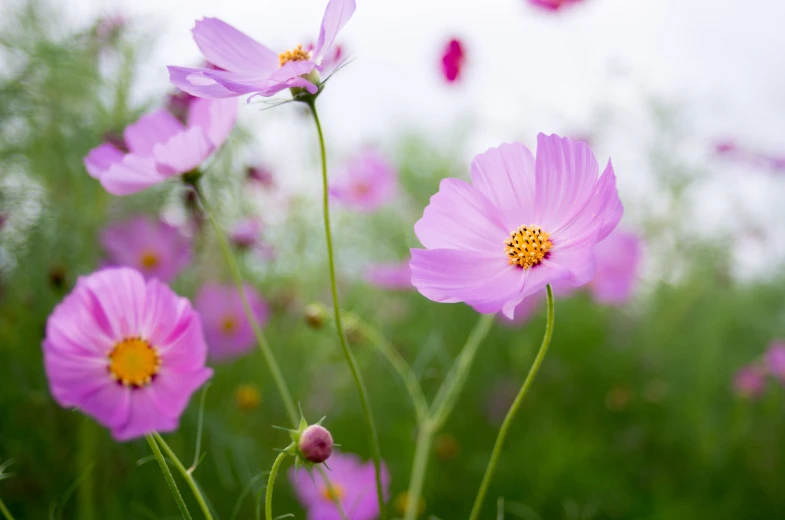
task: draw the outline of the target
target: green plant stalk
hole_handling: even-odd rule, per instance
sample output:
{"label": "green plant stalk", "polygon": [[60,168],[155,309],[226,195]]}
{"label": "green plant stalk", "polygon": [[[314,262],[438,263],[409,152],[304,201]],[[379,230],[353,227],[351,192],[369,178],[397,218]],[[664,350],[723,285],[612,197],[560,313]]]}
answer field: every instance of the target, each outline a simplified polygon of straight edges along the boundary
{"label": "green plant stalk", "polygon": [[289,453],[285,450],[278,454],[274,462],[269,475],[265,496],[265,520],[273,520],[272,511],[272,506],[273,490],[278,471],[284,460]]}
{"label": "green plant stalk", "polygon": [[154,432],[153,435],[155,440],[163,449],[166,454],[186,481],[191,489],[198,504],[204,515],[207,520],[214,520],[212,513],[204,497],[191,472],[187,470],[170,447],[158,432]]}
{"label": "green plant stalk", "polygon": [[2,512],[5,519],[6,520],[14,520],[14,519],[10,512],[7,508],[2,499],[0,497],[0,512]]}
{"label": "green plant stalk", "polygon": [[146,438],[161,469],[180,510],[184,519],[189,520],[193,520],[182,497],[177,487],[173,477],[154,438],[151,434],[147,434]]}
{"label": "green plant stalk", "polygon": [[358,391],[369,434],[375,471],[377,498],[379,504],[381,520],[386,520],[383,487],[381,477],[381,455],[378,436],[366,388],[355,359],[348,345],[343,328],[337,288],[329,209],[328,177],[327,173],[326,150],[322,129],[313,97],[306,102],[310,108],[318,134],[320,148],[323,191],[323,212],[328,258],[331,290],[336,328],[341,346]]}
{"label": "green plant stalk", "polygon": [[[84,477],[77,490],[77,501],[80,520],[93,520],[95,516],[95,480],[93,474],[89,474]],[[95,437],[95,429],[90,418],[84,417],[81,426],[79,436],[79,449],[78,456],[80,468],[85,468],[93,462],[94,455]]]}
{"label": "green plant stalk", "polygon": [[494,320],[494,315],[490,314],[481,317],[473,329],[447,377],[441,386],[425,419],[419,421],[419,429],[407,498],[407,504],[405,520],[415,520],[424,483],[428,460],[434,436],[439,430],[449,416],[465,382],[479,346],[490,330]]}
{"label": "green plant stalk", "polygon": [[293,399],[289,390],[282,372],[269,343],[262,331],[260,324],[252,312],[244,287],[244,281],[240,270],[239,264],[232,251],[227,237],[218,223],[211,208],[204,195],[198,180],[192,183],[199,198],[204,211],[211,223],[222,251],[228,264],[236,286],[241,297],[243,308],[249,321],[258,344],[267,364],[285,407],[290,420],[295,427],[299,421],[299,416]]}
{"label": "green plant stalk", "polygon": [[547,322],[545,334],[542,343],[528,374],[520,390],[510,408],[501,426],[484,476],[476,497],[469,520],[478,520],[484,499],[501,453],[502,448],[512,422],[546,355],[551,341],[554,327],[554,308],[553,293],[550,285],[547,285]]}

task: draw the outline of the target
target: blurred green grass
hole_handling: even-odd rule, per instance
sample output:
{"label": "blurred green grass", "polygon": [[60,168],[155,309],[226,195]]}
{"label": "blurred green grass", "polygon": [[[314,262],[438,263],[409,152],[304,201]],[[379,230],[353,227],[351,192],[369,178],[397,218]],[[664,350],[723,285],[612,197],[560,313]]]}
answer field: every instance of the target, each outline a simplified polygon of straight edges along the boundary
{"label": "blurred green grass", "polygon": [[[490,494],[505,497],[507,519],[768,519],[785,517],[783,429],[783,388],[772,382],[760,402],[749,402],[733,395],[731,384],[735,370],[761,354],[770,340],[783,332],[785,296],[781,277],[762,283],[739,283],[728,276],[729,252],[713,239],[691,237],[678,222],[651,218],[639,222],[648,232],[650,261],[680,272],[677,283],[651,282],[633,304],[621,309],[599,307],[583,294],[557,303],[557,323],[552,350],[514,426]],[[109,221],[134,212],[182,208],[183,188],[174,182],[122,200],[108,195],[84,170],[81,158],[109,132],[118,132],[155,101],[132,107],[127,103],[144,44],[121,31],[112,41],[98,46],[94,27],[74,34],[57,25],[56,14],[22,3],[3,27],[0,96],[0,203],[11,219],[0,236],[0,459],[14,459],[11,478],[0,481],[0,495],[17,518],[84,518],[85,478],[93,483],[94,518],[178,518],[178,511],[144,440],[117,445],[105,430],[77,412],[60,409],[49,396],[40,346],[47,315],[77,279],[100,265],[97,233]],[[467,306],[434,304],[415,293],[393,293],[369,288],[355,274],[369,260],[405,259],[416,242],[411,227],[443,176],[465,176],[461,165],[420,136],[391,136],[397,143],[404,195],[395,206],[363,220],[338,211],[336,227],[342,293],[346,308],[373,322],[413,365],[431,397],[478,317]],[[301,313],[309,301],[327,302],[327,280],[318,213],[306,196],[295,196],[285,219],[267,232],[280,260],[264,265],[252,257],[244,258],[245,272],[275,309],[266,331],[296,397],[313,420],[322,415],[342,448],[370,458],[358,400],[332,330],[306,328]],[[498,424],[488,411],[502,407],[524,377],[545,327],[542,315],[517,328],[496,325],[486,339],[457,406],[432,457],[425,488],[426,514],[448,520],[466,516],[488,458]],[[206,399],[203,449],[208,453],[195,474],[220,517],[255,518],[254,503],[261,481],[238,506],[242,490],[273,463],[274,449],[286,446],[287,435],[270,427],[286,423],[284,412],[260,355],[256,351],[236,363],[218,366]],[[353,339],[376,413],[383,455],[391,471],[393,498],[406,488],[414,446],[414,414],[401,381],[361,335]],[[208,187],[226,224],[254,207],[243,190],[243,170],[231,153],[248,140],[240,129],[218,159]],[[201,280],[227,276],[211,235],[205,235],[194,267],[173,285],[182,295],[193,296]],[[199,399],[193,400],[177,433],[166,437],[185,463],[194,456]],[[676,203],[694,173],[653,158]],[[263,397],[259,407],[249,411],[237,407],[233,392],[243,383],[257,384]],[[304,515],[283,478],[276,490],[276,510]],[[79,438],[92,439],[87,450]]]}

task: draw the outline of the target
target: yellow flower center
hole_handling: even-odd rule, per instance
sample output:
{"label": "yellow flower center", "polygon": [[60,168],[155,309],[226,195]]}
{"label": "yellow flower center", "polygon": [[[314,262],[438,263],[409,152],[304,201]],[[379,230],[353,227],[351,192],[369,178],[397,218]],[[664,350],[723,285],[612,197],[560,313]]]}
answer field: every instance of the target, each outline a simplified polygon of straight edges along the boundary
{"label": "yellow flower center", "polygon": [[321,490],[321,494],[324,499],[331,502],[335,500],[342,500],[344,496],[344,492],[341,486],[337,484],[333,483],[332,486],[332,490],[326,486]]}
{"label": "yellow flower center", "polygon": [[289,62],[296,61],[306,61],[311,59],[311,52],[303,49],[301,44],[298,44],[294,49],[285,51],[285,52],[279,54],[279,65],[282,66]]}
{"label": "yellow flower center", "polygon": [[157,254],[153,252],[145,252],[141,257],[140,262],[142,267],[146,269],[151,269],[156,267],[159,263],[159,259]]}
{"label": "yellow flower center", "polygon": [[237,320],[232,316],[226,316],[221,323],[221,329],[225,334],[229,335],[233,334],[236,330],[238,325]]}
{"label": "yellow flower center", "polygon": [[132,337],[119,342],[110,353],[108,357],[110,362],[109,369],[112,378],[126,386],[142,387],[150,383],[152,379],[159,371],[161,362],[158,352],[146,340],[136,337]]}
{"label": "yellow flower center", "polygon": [[508,256],[510,265],[516,265],[528,269],[540,263],[546,256],[553,245],[549,238],[549,234],[537,226],[531,225],[529,226],[521,226],[516,230],[511,233],[510,237],[505,242],[505,252]]}
{"label": "yellow flower center", "polygon": [[259,390],[255,385],[249,384],[242,384],[237,387],[234,395],[237,406],[242,410],[246,411],[255,409],[261,402],[261,394]]}

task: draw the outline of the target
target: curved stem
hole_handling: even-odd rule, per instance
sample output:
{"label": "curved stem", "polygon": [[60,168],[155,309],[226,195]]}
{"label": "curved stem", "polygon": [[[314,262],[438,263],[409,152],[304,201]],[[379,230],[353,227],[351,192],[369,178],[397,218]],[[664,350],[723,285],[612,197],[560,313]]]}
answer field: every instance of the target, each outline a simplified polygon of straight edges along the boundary
{"label": "curved stem", "polygon": [[14,520],[14,519],[10,512],[7,508],[4,502],[0,498],[0,512],[2,512],[5,519],[8,520]]}
{"label": "curved stem", "polygon": [[550,285],[547,285],[547,322],[545,334],[542,343],[523,385],[511,406],[503,422],[496,439],[492,454],[480,487],[469,520],[478,520],[483,501],[488,489],[506,437],[512,422],[548,351],[554,327],[554,306],[553,293]]}
{"label": "curved stem", "polygon": [[245,291],[243,278],[237,260],[232,251],[227,238],[217,221],[211,208],[204,195],[199,182],[195,181],[193,186],[199,198],[204,211],[210,221],[218,240],[220,246],[230,268],[236,286],[240,295],[245,313],[252,327],[256,340],[269,368],[284,404],[288,415],[294,426],[298,425],[299,419],[298,412],[279,365],[265,336],[258,321],[252,311]]}
{"label": "curved stem", "polygon": [[212,513],[199,487],[191,473],[184,466],[173,451],[157,431],[152,434],[157,443],[161,446],[166,454],[186,481],[191,489],[204,515],[207,520],[214,520]]}
{"label": "curved stem", "polygon": [[189,520],[193,520],[182,497],[177,487],[171,472],[168,467],[156,442],[152,435],[148,434],[146,438],[161,469],[180,510],[184,519]]}
{"label": "curved stem", "polygon": [[269,475],[268,480],[265,497],[265,520],[273,520],[272,513],[272,505],[273,489],[277,474],[278,471],[281,465],[288,454],[285,450],[279,453],[274,462]]}
{"label": "curved stem", "polygon": [[337,288],[329,209],[328,177],[327,173],[326,150],[323,133],[314,100],[310,99],[307,103],[310,108],[318,134],[320,148],[323,192],[323,214],[327,248],[332,299],[333,303],[335,324],[341,346],[358,391],[369,434],[375,471],[377,494],[381,520],[385,520],[384,495],[381,477],[381,456],[378,437],[365,385],[356,362],[346,340],[342,322]]}

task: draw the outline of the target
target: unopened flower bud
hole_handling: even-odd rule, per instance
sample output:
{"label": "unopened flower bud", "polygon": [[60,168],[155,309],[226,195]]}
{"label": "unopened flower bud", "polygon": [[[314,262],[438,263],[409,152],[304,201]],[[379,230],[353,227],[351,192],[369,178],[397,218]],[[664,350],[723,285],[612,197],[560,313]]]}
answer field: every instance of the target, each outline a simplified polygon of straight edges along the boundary
{"label": "unopened flower bud", "polygon": [[300,436],[298,443],[298,450],[302,457],[306,460],[313,463],[321,463],[327,460],[330,456],[332,452],[334,444],[332,436],[328,430],[318,424],[314,424],[307,427]]}
{"label": "unopened flower bud", "polygon": [[323,305],[313,303],[306,306],[304,316],[306,322],[308,326],[314,329],[319,329],[323,326],[325,318],[325,310]]}

